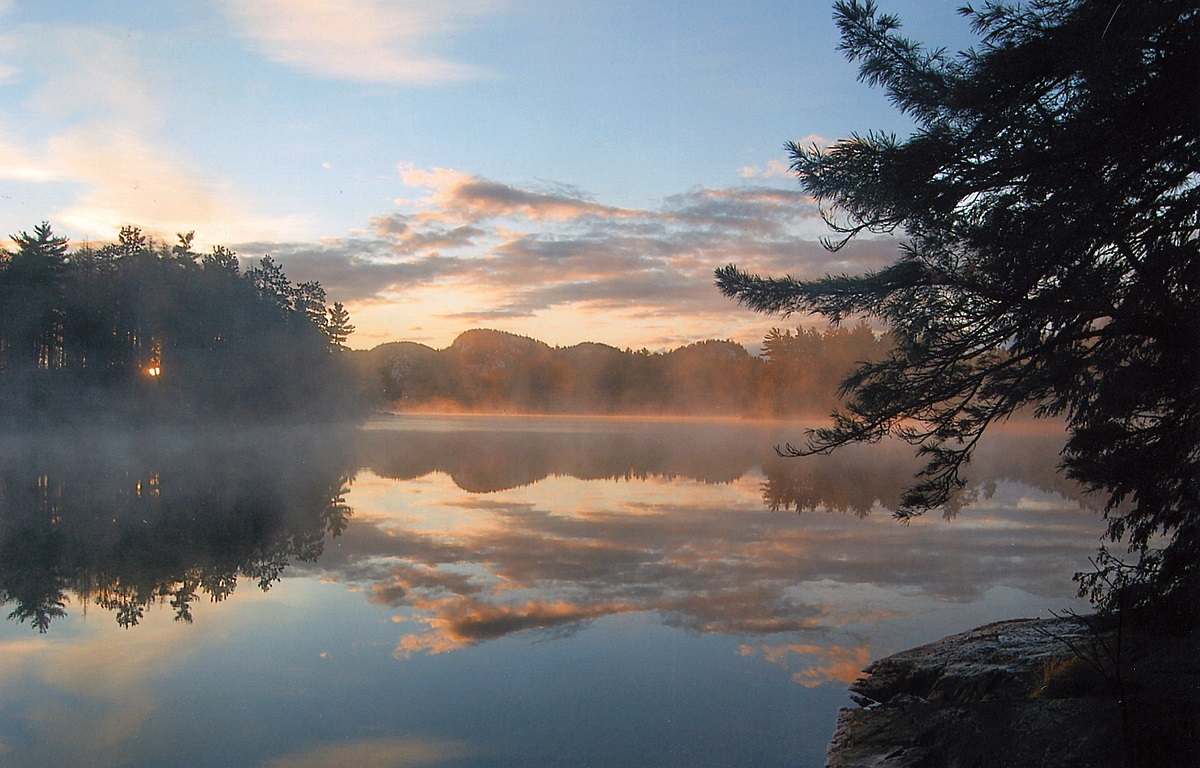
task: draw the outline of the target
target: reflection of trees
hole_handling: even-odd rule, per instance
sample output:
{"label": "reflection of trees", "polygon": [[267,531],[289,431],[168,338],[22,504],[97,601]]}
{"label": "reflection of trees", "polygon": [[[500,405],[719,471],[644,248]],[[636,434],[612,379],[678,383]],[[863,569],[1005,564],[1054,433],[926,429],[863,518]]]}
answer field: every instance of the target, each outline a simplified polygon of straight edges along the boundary
{"label": "reflection of trees", "polygon": [[[1069,576],[1092,550],[1091,517],[1074,502],[1080,495],[1052,472],[1061,436],[1052,432],[1008,430],[979,450],[971,490],[976,503],[970,524],[922,521],[920,535],[882,515],[864,521],[841,515],[805,515],[801,521],[779,509],[866,511],[894,508],[917,463],[905,445],[857,446],[827,457],[780,459],[771,448],[801,431],[795,424],[644,422],[562,419],[421,418],[405,418],[366,436],[357,465],[400,479],[445,472],[466,495],[439,481],[425,484],[413,511],[354,526],[335,554],[322,560],[321,569],[362,585],[372,601],[404,611],[408,626],[427,625],[428,631],[404,635],[396,653],[444,652],[524,631],[566,632],[603,616],[648,611],[694,631],[761,636],[818,630],[872,620],[880,609],[829,598],[828,585],[867,585],[906,590],[940,599],[969,600],[997,585],[1057,598],[1070,589]],[[654,478],[645,483],[563,484],[548,494],[518,487],[555,474],[585,479]],[[749,477],[727,489],[686,482],[728,482]],[[761,466],[765,505],[753,491]]]}
{"label": "reflection of trees", "polygon": [[[358,465],[390,478],[409,479],[440,471],[450,475],[461,489],[477,494],[532,484],[555,474],[583,479],[685,478],[714,483],[729,483],[761,467],[764,474],[763,498],[770,509],[829,510],[867,515],[876,504],[892,511],[898,507],[900,495],[919,466],[907,445],[898,443],[848,448],[832,455],[799,459],[778,457],[772,447],[803,435],[803,427],[796,424],[728,421],[564,419],[408,416],[377,430],[365,432],[358,444]],[[1082,491],[1055,471],[1063,434],[1047,426],[1016,426],[993,435],[982,446],[965,495],[989,495],[997,481],[1010,480],[1079,500]]]}
{"label": "reflection of trees", "polygon": [[[393,428],[364,433],[359,464],[384,476],[401,479],[418,477],[438,470],[450,474],[462,489],[472,492],[489,492],[526,485],[557,474],[586,479],[619,479],[680,476],[707,482],[731,482],[757,467],[778,437],[771,428],[740,425],[736,422],[643,421],[571,419],[449,419],[452,429],[431,432],[428,428],[440,420],[406,416]],[[488,431],[471,429],[472,423],[496,428]]]}
{"label": "reflection of trees", "polygon": [[[868,446],[849,446],[834,454],[795,458],[772,457],[764,465],[763,499],[771,510],[793,509],[799,512],[818,510],[852,512],[861,518],[868,515],[876,504],[892,512],[898,509],[903,490],[912,483],[914,473],[921,467],[906,444],[894,443]],[[1038,490],[1056,493],[1082,503],[1086,501],[1083,489],[1056,472],[1057,456],[1065,439],[1062,433],[1044,426],[1019,424],[993,435],[979,446],[975,463],[964,474],[969,483],[943,511],[952,517],[962,505],[994,493],[998,482],[1014,481]]]}
{"label": "reflection of trees", "polygon": [[861,518],[867,516],[876,504],[892,510],[898,506],[901,493],[916,467],[910,459],[911,451],[895,450],[895,446],[876,445],[865,451],[808,457],[803,460],[773,456],[764,464],[763,500],[771,510],[792,509],[801,512],[822,509],[830,511],[852,512]]}
{"label": "reflection of trees", "polygon": [[0,450],[0,601],[16,604],[9,618],[30,622],[41,632],[64,613],[69,594],[113,612],[121,626],[136,625],[153,602],[168,603],[178,620],[192,621],[192,604],[202,595],[219,602],[233,591],[240,577],[253,579],[265,591],[293,560],[313,561],[321,554],[325,533],[340,534],[350,513],[342,498],[347,478],[344,437],[328,431],[316,436],[295,430],[240,432],[224,430],[181,437],[174,435],[70,435],[10,440]]}
{"label": "reflection of trees", "polygon": [[[699,632],[759,636],[820,631],[888,616],[888,607],[835,598],[828,585],[870,585],[948,600],[970,600],[998,585],[1058,599],[1071,591],[1069,574],[1085,561],[1095,538],[1086,531],[1090,517],[1071,502],[1050,498],[1042,509],[1017,510],[1012,493],[969,525],[925,520],[920,534],[883,516],[861,520],[841,515],[809,515],[802,519],[764,509],[752,495],[681,481],[650,481],[642,487],[612,483],[579,491],[580,502],[519,490],[485,498],[453,494],[428,498],[437,511],[435,520],[412,524],[402,515],[356,524],[336,553],[320,562],[322,571],[362,585],[372,601],[402,611],[407,627],[425,626],[426,631],[404,634],[397,655],[446,652],[526,631],[566,633],[601,617],[629,613],[656,613],[668,624]],[[437,494],[428,484],[422,493]]]}

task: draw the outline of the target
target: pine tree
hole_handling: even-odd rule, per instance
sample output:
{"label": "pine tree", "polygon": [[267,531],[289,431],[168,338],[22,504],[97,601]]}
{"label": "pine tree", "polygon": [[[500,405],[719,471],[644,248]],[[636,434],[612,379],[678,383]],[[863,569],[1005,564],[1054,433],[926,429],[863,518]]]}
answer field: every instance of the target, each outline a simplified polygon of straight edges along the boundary
{"label": "pine tree", "polygon": [[845,53],[860,65],[860,79],[884,89],[894,104],[917,123],[907,139],[870,132],[822,149],[790,145],[793,167],[805,189],[818,200],[840,239],[826,244],[835,250],[863,232],[903,234],[896,262],[880,271],[807,280],[752,276],[731,265],[717,271],[720,290],[752,309],[769,313],[816,312],[838,321],[857,316],[883,320],[897,343],[889,359],[861,367],[847,382],[850,394],[831,428],[814,432],[805,451],[823,452],[847,443],[897,435],[916,445],[929,462],[899,512],[904,518],[944,504],[962,483],[959,473],[985,429],[1022,408],[1065,420],[1069,431],[1061,465],[1068,475],[1105,496],[1109,537],[1136,555],[1128,564],[1102,550],[1095,573],[1081,575],[1082,589],[1101,601],[1117,598],[1109,585],[1133,585],[1122,593],[1158,605],[1187,605],[1192,619],[1200,592],[1200,7],[1192,0],[1037,0],[1017,6],[994,3],[962,9],[981,38],[980,46],[953,57],[900,36],[900,22],[868,0],[847,0],[834,6]]}
{"label": "pine tree", "polygon": [[341,302],[335,302],[328,310],[329,319],[325,327],[332,346],[338,349],[344,349],[346,340],[355,330],[355,326],[350,323],[350,315]]}

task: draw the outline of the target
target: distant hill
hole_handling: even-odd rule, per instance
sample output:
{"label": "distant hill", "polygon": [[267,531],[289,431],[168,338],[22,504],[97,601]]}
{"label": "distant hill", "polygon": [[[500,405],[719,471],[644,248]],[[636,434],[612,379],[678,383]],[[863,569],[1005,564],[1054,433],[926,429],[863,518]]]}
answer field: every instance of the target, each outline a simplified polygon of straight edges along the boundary
{"label": "distant hill", "polygon": [[[464,332],[447,348],[439,350],[414,342],[396,342],[349,354],[366,394],[380,407],[395,410],[545,413],[763,416],[827,410],[838,385],[855,360],[831,367],[822,351],[845,348],[867,353],[883,344],[869,328],[813,334],[773,332],[775,356],[755,357],[733,341],[708,340],[660,353],[619,349],[592,341],[557,349],[538,340],[501,331],[477,329]],[[812,368],[828,381],[806,383],[809,392],[794,390],[780,373],[804,369],[803,361],[779,358],[785,350],[800,347],[778,343],[778,339],[816,339],[803,348],[823,360]]]}

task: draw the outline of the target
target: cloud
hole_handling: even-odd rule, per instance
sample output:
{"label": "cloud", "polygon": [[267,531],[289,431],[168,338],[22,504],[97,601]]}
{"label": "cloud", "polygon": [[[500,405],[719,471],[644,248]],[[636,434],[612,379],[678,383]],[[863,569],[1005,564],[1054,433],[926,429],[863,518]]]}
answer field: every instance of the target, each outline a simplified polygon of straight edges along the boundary
{"label": "cloud", "polygon": [[12,104],[0,114],[6,132],[0,136],[0,178],[36,185],[26,196],[40,201],[44,184],[46,197],[55,197],[57,210],[39,210],[38,218],[47,218],[91,239],[113,238],[123,225],[134,224],[155,237],[174,239],[175,232],[196,229],[202,242],[212,243],[230,239],[276,238],[303,225],[298,217],[271,217],[255,214],[253,202],[198,168],[188,158],[159,137],[165,123],[158,77],[137,55],[138,40],[108,29],[39,24],[18,26],[0,37],[0,49],[13,59],[16,76],[27,95],[16,110]]}
{"label": "cloud", "polygon": [[260,0],[252,2],[221,0],[222,6],[244,36],[252,40],[268,59],[323,77],[351,81],[419,85],[435,84],[481,77],[485,73],[472,66],[435,55],[431,50],[475,19],[492,10],[492,3],[481,0],[408,0],[402,4],[380,0],[345,0],[335,3],[318,0]]}
{"label": "cloud", "polygon": [[426,208],[419,216],[425,220],[459,222],[475,222],[504,216],[517,216],[532,220],[566,220],[584,217],[617,218],[637,216],[635,211],[597,204],[577,194],[546,193],[527,190],[444,168],[428,170],[417,169],[408,163],[400,167],[401,179],[411,188],[431,190],[420,202]]}
{"label": "cloud", "polygon": [[834,142],[818,134],[809,134],[793,142],[801,148],[808,149],[814,146],[821,148],[826,148],[832,145]]}
{"label": "cloud", "polygon": [[713,270],[732,261],[752,271],[815,277],[831,272],[857,272],[882,266],[894,258],[893,242],[865,239],[833,255],[818,243],[827,230],[813,201],[798,190],[756,185],[717,189],[699,187],[668,197],[653,207],[631,208],[604,204],[571,187],[542,185],[537,188],[509,184],[446,168],[421,169],[405,164],[399,175],[412,193],[400,198],[399,211],[374,216],[365,231],[315,244],[258,242],[236,246],[240,253],[272,253],[295,278],[320,280],[337,300],[383,313],[388,302],[405,302],[404,319],[391,312],[393,326],[420,325],[452,328],[443,344],[469,326],[485,325],[532,335],[521,323],[549,324],[564,329],[618,321],[648,327],[639,321],[653,317],[660,328],[689,327],[696,334],[726,333],[738,323],[755,326],[753,334],[761,339],[761,321],[727,301],[713,286]]}
{"label": "cloud", "polygon": [[389,301],[392,294],[416,287],[469,277],[476,269],[470,261],[440,254],[436,250],[409,255],[412,249],[395,245],[388,240],[365,238],[337,238],[318,243],[256,241],[237,243],[233,249],[245,260],[256,261],[263,256],[270,255],[282,263],[289,279],[295,282],[318,280],[326,290],[332,301],[351,302]]}
{"label": "cloud", "polygon": [[[416,202],[404,201],[404,211],[373,217],[370,229],[346,238],[330,238],[319,246],[255,244],[253,250],[273,253],[293,274],[293,259],[303,279],[320,279],[336,299],[350,304],[358,320],[360,346],[364,329],[375,342],[407,338],[443,346],[465,328],[484,325],[542,338],[554,343],[577,343],[585,338],[544,336],[547,325],[563,331],[592,328],[587,339],[606,341],[597,329],[609,326],[636,327],[641,337],[612,339],[620,346],[669,346],[739,331],[747,344],[762,338],[764,321],[730,303],[713,287],[713,270],[732,261],[751,271],[817,277],[830,272],[857,272],[881,266],[894,258],[894,242],[865,239],[833,255],[818,243],[826,228],[813,202],[800,192],[755,185],[721,189],[697,188],[668,197],[656,206],[637,209],[605,205],[572,188],[529,189],[446,169],[420,170],[405,166],[401,175],[418,193]],[[398,328],[417,325],[444,329],[441,339],[424,338]],[[371,312],[388,325],[372,332]]]}
{"label": "cloud", "polygon": [[744,166],[738,169],[741,177],[748,180],[762,180],[791,175],[790,164],[787,160],[781,159],[775,159],[768,162],[765,168],[754,166]]}
{"label": "cloud", "polygon": [[131,49],[130,40],[103,29],[67,25],[25,24],[17,27],[1,38],[3,48],[15,58],[21,78],[35,87],[23,105],[44,119],[71,119],[83,122],[110,115],[119,115],[123,120],[142,125],[156,123],[163,115],[147,79],[147,70]]}
{"label": "cloud", "polygon": [[412,254],[436,250],[468,247],[477,243],[488,233],[485,229],[469,224],[456,225],[422,221],[410,223],[414,217],[402,214],[392,214],[373,217],[371,221],[373,232],[378,237],[385,238],[394,246],[393,250],[399,253]]}
{"label": "cloud", "polygon": [[[794,176],[790,159],[781,159],[777,158],[767,162],[766,167],[754,166],[745,166],[738,169],[741,177],[748,180],[765,180],[774,178]],[[817,134],[810,134],[794,142],[798,146],[805,149],[815,146],[822,149],[829,147],[833,142],[826,138]]]}
{"label": "cloud", "polygon": [[0,138],[0,178],[13,181],[38,183],[52,181],[58,178],[59,172],[43,159],[37,158],[26,149],[13,142]]}
{"label": "cloud", "polygon": [[93,123],[47,139],[43,173],[75,182],[81,189],[74,201],[55,215],[55,221],[100,238],[113,237],[122,225],[134,224],[159,237],[172,238],[175,232],[197,230],[203,243],[217,243],[250,235],[277,235],[300,226],[299,220],[253,215],[251,206],[234,191],[197,173],[189,173],[187,160],[119,123]]}

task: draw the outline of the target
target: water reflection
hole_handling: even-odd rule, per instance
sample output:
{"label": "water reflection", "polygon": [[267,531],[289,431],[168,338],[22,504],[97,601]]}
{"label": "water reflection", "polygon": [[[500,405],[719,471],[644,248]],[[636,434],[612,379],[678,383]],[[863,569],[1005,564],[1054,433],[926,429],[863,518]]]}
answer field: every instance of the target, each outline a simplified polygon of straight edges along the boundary
{"label": "water reflection", "polygon": [[[901,443],[871,446],[849,446],[830,455],[796,459],[772,457],[765,462],[764,502],[773,510],[850,512],[863,518],[878,508],[894,513],[899,506],[904,489],[914,482],[914,475],[922,466],[909,446]],[[942,510],[945,517],[952,518],[963,508],[994,496],[1001,482],[1014,482],[1031,489],[1060,495],[1086,507],[1090,501],[1080,486],[1068,480],[1057,471],[1058,455],[1065,439],[1061,430],[1041,424],[1021,423],[996,429],[980,445],[968,470],[969,484]]]}
{"label": "water reflection", "polygon": [[220,602],[232,593],[240,578],[248,578],[266,591],[292,562],[314,562],[323,551],[325,536],[343,532],[350,511],[343,499],[347,481],[347,435],[327,430],[317,433],[290,429],[244,431],[220,430],[182,436],[171,433],[77,433],[6,438],[0,448],[0,600],[15,606],[8,616],[45,632],[71,601],[111,611],[121,626],[138,625],[150,604],[167,603],[177,620],[191,622],[198,597]]}
{"label": "water reflection", "polygon": [[[527,630],[562,635],[604,616],[638,612],[659,614],[666,623],[702,633],[763,636],[863,625],[892,616],[886,602],[857,599],[868,590],[908,590],[940,600],[969,601],[998,586],[1056,598],[1070,592],[1069,574],[1083,566],[1094,545],[1093,516],[1081,509],[1079,492],[1053,472],[1062,436],[1046,429],[1007,430],[982,448],[960,507],[968,512],[952,524],[930,519],[902,527],[889,514],[917,466],[907,445],[869,446],[800,461],[775,457],[771,445],[796,436],[796,425],[510,419],[483,433],[480,421],[409,417],[370,431],[359,445],[363,475],[351,498],[370,510],[348,533],[335,555],[320,564],[326,576],[363,587],[373,603],[389,607],[406,630],[394,649],[397,657],[444,653]],[[807,682],[856,674],[865,649],[749,644],[743,650],[777,662],[793,655],[817,657],[804,673]],[[783,510],[854,512],[796,518]]]}
{"label": "water reflection", "polygon": [[[374,424],[363,432],[222,433],[0,442],[0,590],[27,623],[0,625],[0,766],[435,764],[465,768],[572,765],[819,766],[849,679],[871,658],[992,620],[1064,607],[1073,591],[1070,576],[1092,553],[1101,525],[1053,472],[1059,437],[1036,431],[1006,433],[979,453],[968,497],[953,521],[934,515],[902,527],[888,513],[916,465],[905,446],[873,446],[806,461],[778,459],[771,446],[800,437],[800,425],[415,416]],[[30,631],[29,622],[54,623],[47,638]]]}
{"label": "water reflection", "polygon": [[779,425],[769,426],[737,421],[654,420],[617,418],[428,416],[410,415],[372,424],[361,438],[359,464],[381,476],[405,481],[439,471],[448,474],[459,488],[472,493],[487,493],[532,484],[552,476],[563,475],[586,480],[684,477],[711,483],[729,483],[759,466]]}
{"label": "water reflection", "polygon": [[[390,479],[409,480],[440,472],[449,475],[460,489],[473,493],[488,493],[529,485],[557,475],[587,480],[686,478],[708,483],[730,483],[760,469],[766,474],[762,498],[773,509],[852,511],[862,518],[878,505],[892,512],[921,464],[908,446],[898,443],[879,446],[850,446],[831,455],[798,460],[778,457],[772,446],[804,437],[804,423],[673,419],[598,419],[567,417],[406,416],[374,422],[358,440],[358,465]],[[996,482],[1007,479],[1083,502],[1082,490],[1055,470],[1064,438],[1063,431],[1045,423],[1022,422],[996,429],[977,449],[971,486],[958,501],[959,507],[994,490]]]}
{"label": "water reflection", "polygon": [[[8,440],[0,453],[0,598],[13,607],[10,617],[45,631],[72,600],[111,611],[120,626],[135,626],[153,603],[166,604],[177,620],[191,622],[196,599],[224,600],[244,578],[266,591],[293,564],[365,590],[371,603],[389,608],[407,629],[395,647],[397,657],[446,652],[528,630],[568,634],[601,617],[638,612],[658,614],[666,624],[699,632],[757,636],[857,625],[887,617],[889,609],[842,598],[851,589],[905,589],[947,600],[969,600],[999,585],[1043,595],[1063,595],[1064,577],[1084,564],[1094,541],[1079,491],[1053,471],[1061,435],[1044,429],[1008,430],[982,446],[960,505],[971,513],[950,526],[926,519],[901,527],[889,515],[918,465],[904,445],[857,447],[826,457],[782,460],[771,447],[798,434],[798,425],[721,422],[409,416],[356,432],[283,430],[192,434],[104,435]],[[845,672],[858,663],[862,650],[837,649],[831,667]],[[744,652],[778,660],[798,650],[750,644]],[[353,527],[346,498],[352,468],[360,474],[349,499],[363,512]],[[343,535],[333,553],[321,559],[327,536]],[[784,511],[854,513],[796,518]]]}

